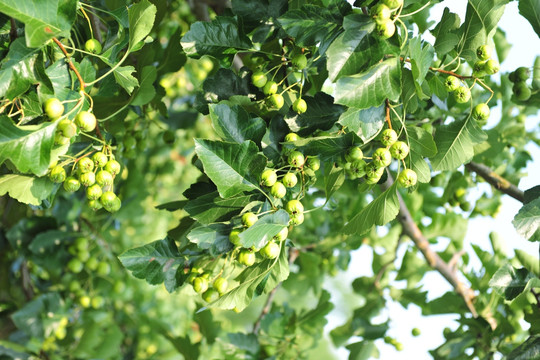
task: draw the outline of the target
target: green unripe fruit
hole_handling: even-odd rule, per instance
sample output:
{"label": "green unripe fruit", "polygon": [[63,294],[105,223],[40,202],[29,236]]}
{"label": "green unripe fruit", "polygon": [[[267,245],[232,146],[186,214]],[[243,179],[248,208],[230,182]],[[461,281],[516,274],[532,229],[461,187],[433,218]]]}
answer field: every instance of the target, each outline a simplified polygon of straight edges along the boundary
{"label": "green unripe fruit", "polygon": [[289,133],[285,136],[284,141],[287,142],[294,142],[299,140],[301,138],[295,133]]}
{"label": "green unripe fruit", "polygon": [[75,248],[79,251],[83,251],[87,250],[89,245],[89,241],[88,238],[84,237],[80,237],[76,239],[74,243]]}
{"label": "green unripe fruit", "polygon": [[234,229],[236,230],[232,230],[229,235],[229,240],[233,245],[238,246],[240,245],[240,239],[239,235],[241,231]]}
{"label": "green unripe fruit", "polygon": [[293,151],[288,157],[288,161],[289,165],[299,168],[303,166],[305,161],[304,155],[301,152],[297,151]]}
{"label": "green unripe fruit", "polygon": [[46,114],[51,120],[55,120],[59,118],[63,115],[64,111],[64,107],[62,103],[59,99],[55,98],[50,98],[45,101],[44,106],[44,110]]}
{"label": "green unripe fruit", "polygon": [[409,147],[405,142],[401,141],[396,141],[390,148],[390,152],[392,157],[398,160],[402,160],[406,158],[409,153]]}
{"label": "green unripe fruit", "polygon": [[95,152],[97,153],[93,154],[92,159],[93,160],[96,167],[104,167],[106,164],[108,160],[106,155],[104,153],[100,152]]}
{"label": "green unripe fruit", "polygon": [[293,226],[297,226],[303,223],[304,221],[304,214],[302,213],[298,213],[296,214],[292,214],[290,217],[290,219],[289,224]]}
{"label": "green unripe fruit", "polygon": [[242,222],[246,227],[250,227],[256,223],[258,219],[258,216],[255,214],[251,212],[246,212],[248,213],[244,213],[242,217]]}
{"label": "green unripe fruit", "polygon": [[79,179],[82,185],[87,186],[85,187],[91,186],[95,184],[95,174],[92,172],[86,172],[88,173],[83,173],[79,175]]}
{"label": "green unripe fruit", "polygon": [[386,20],[388,21],[381,22],[377,24],[376,29],[375,31],[377,36],[382,39],[387,39],[393,36],[395,32],[396,28],[394,22],[390,20]]}
{"label": "green unripe fruit", "polygon": [[472,115],[473,118],[478,121],[486,121],[489,117],[490,113],[490,109],[488,105],[484,103],[482,103],[477,105],[473,108]]}
{"label": "green unripe fruit", "polygon": [[65,190],[66,191],[71,193],[75,192],[80,189],[81,184],[79,180],[74,177],[70,176],[65,179],[63,186]]}
{"label": "green unripe fruit", "polygon": [[60,133],[56,133],[54,139],[55,146],[56,145],[60,145],[60,146],[68,144],[70,142],[70,138],[65,137]]}
{"label": "green unripe fruit", "polygon": [[382,168],[386,167],[390,165],[392,160],[392,156],[389,150],[385,148],[378,148],[373,152],[372,157],[372,161],[374,165],[380,168]]}
{"label": "green unripe fruit", "polygon": [[278,110],[282,108],[284,104],[284,99],[282,95],[280,94],[274,94],[270,96],[269,95],[268,102],[269,106]]}
{"label": "green unripe fruit", "polygon": [[93,298],[92,297],[91,304],[94,309],[98,309],[102,307],[103,306],[105,302],[103,297],[101,296],[97,296]]}
{"label": "green unripe fruit", "polygon": [[297,183],[298,180],[295,174],[293,173],[287,172],[289,173],[285,174],[282,180],[282,182],[286,187],[290,188],[294,187]]}
{"label": "green unripe fruit", "polygon": [[357,146],[354,146],[346,150],[345,157],[346,161],[351,163],[357,160],[361,160],[363,157],[363,152],[361,148]]}
{"label": "green unripe fruit", "polygon": [[57,131],[63,136],[67,138],[70,138],[76,135],[77,128],[75,124],[71,121],[67,119],[64,119],[59,122],[57,127]]}
{"label": "green unripe fruit", "polygon": [[460,87],[461,83],[459,79],[456,77],[452,75],[451,75],[447,77],[444,84],[447,91],[452,92],[456,90]]}
{"label": "green unripe fruit", "polygon": [[89,200],[88,203],[89,207],[93,210],[96,211],[102,208],[103,207],[99,200]]}
{"label": "green unripe fruit", "polygon": [[395,9],[403,5],[403,0],[383,0],[383,3],[389,7],[391,9]]}
{"label": "green unripe fruit", "polygon": [[118,211],[121,207],[121,202],[120,198],[116,197],[113,203],[109,206],[104,206],[105,209],[109,212],[113,213]]}
{"label": "green unripe fruit", "polygon": [[255,253],[252,251],[248,249],[245,249],[241,250],[238,256],[238,262],[243,265],[247,266],[251,266],[255,263],[256,257]]}
{"label": "green unripe fruit", "polygon": [[300,201],[298,200],[289,200],[285,206],[285,210],[291,215],[294,215],[303,213],[304,209],[304,207]]}
{"label": "green unripe fruit", "polygon": [[202,277],[198,277],[194,279],[193,284],[193,289],[198,293],[203,293],[207,291],[208,287],[208,280]]}
{"label": "green unripe fruit", "polygon": [[108,186],[113,184],[113,177],[108,171],[104,170],[101,170],[96,173],[96,182],[101,186]]}
{"label": "green unripe fruit", "polygon": [[513,83],[517,82],[517,76],[515,71],[514,71],[509,74],[509,80]]}
{"label": "green unripe fruit", "polygon": [[78,113],[75,119],[75,122],[80,129],[85,132],[89,132],[93,131],[96,127],[97,123],[96,117],[91,113],[86,111],[80,111],[82,112]]}
{"label": "green unripe fruit", "polygon": [[392,13],[389,7],[384,4],[379,4],[377,5],[371,9],[370,13],[372,18],[377,22],[384,22],[390,19]]}
{"label": "green unripe fruit", "polygon": [[415,336],[416,337],[420,335],[421,333],[420,329],[416,328],[413,328],[411,332],[413,336]]}
{"label": "green unripe fruit", "polygon": [[89,308],[91,305],[91,301],[90,297],[85,295],[86,296],[82,296],[79,300],[79,302],[83,308]]}
{"label": "green unripe fruit", "polygon": [[103,261],[98,264],[97,273],[98,275],[103,276],[107,276],[110,272],[111,269],[109,264],[106,262]]}
{"label": "green unripe fruit", "polygon": [[94,200],[98,199],[102,195],[102,191],[101,187],[97,184],[95,184],[90,186],[89,186],[86,191],[87,197],[90,200]]}
{"label": "green unripe fruit", "polygon": [[281,241],[286,240],[286,239],[288,235],[288,228],[286,227],[284,227],[279,233],[274,236],[274,239],[277,241]]}
{"label": "green unripe fruit", "polygon": [[267,82],[267,77],[265,73],[261,71],[256,71],[258,72],[253,73],[251,79],[253,85],[259,88],[262,88]]}
{"label": "green unripe fruit", "polygon": [[102,46],[99,41],[93,38],[88,40],[85,43],[85,50],[88,52],[95,54],[100,54],[102,50]]}
{"label": "green unripe fruit", "polygon": [[80,173],[84,173],[91,172],[94,168],[94,163],[90,158],[87,157],[81,158],[77,164],[78,169]]}
{"label": "green unripe fruit", "polygon": [[60,166],[56,166],[51,169],[51,171],[49,175],[50,180],[56,183],[61,183],[65,181],[66,177],[66,172],[64,168]]}
{"label": "green unripe fruit", "polygon": [[387,129],[382,132],[381,137],[381,143],[385,146],[390,146],[396,142],[398,138],[398,135],[395,130],[391,129]]}
{"label": "green unripe fruit", "polygon": [[228,286],[228,280],[222,277],[218,277],[214,282],[213,284],[213,288],[221,295],[227,292]]}
{"label": "green unripe fruit", "polygon": [[298,70],[303,70],[307,65],[307,59],[305,55],[300,53],[294,56],[291,61],[292,65]]}
{"label": "green unripe fruit", "polygon": [[70,260],[67,265],[68,270],[73,273],[80,273],[83,269],[83,264],[79,259],[75,258],[74,258]]}
{"label": "green unripe fruit", "polygon": [[483,45],[479,47],[478,47],[476,51],[476,53],[477,57],[481,60],[487,60],[491,57],[492,53],[492,47],[488,45]]}
{"label": "green unripe fruit", "polygon": [[455,91],[454,96],[457,103],[465,103],[469,101],[471,96],[471,93],[469,88],[465,86],[459,86]]}
{"label": "green unripe fruit", "polygon": [[263,93],[267,95],[269,95],[276,94],[278,90],[278,84],[275,82],[271,80],[269,81],[267,81],[263,88]]}
{"label": "green unripe fruit", "polygon": [[285,186],[284,184],[280,182],[276,182],[271,188],[270,190],[270,194],[276,198],[281,199],[279,198],[283,198],[286,194],[287,191]]}
{"label": "green unripe fruit", "polygon": [[267,169],[262,173],[261,178],[261,184],[269,187],[275,184],[277,180],[277,174],[274,170],[270,169]]}
{"label": "green unripe fruit", "polygon": [[527,80],[530,76],[530,70],[526,67],[520,67],[515,70],[515,82],[523,82]]}
{"label": "green unripe fruit", "polygon": [[[382,176],[382,174],[378,176],[366,177],[365,182],[370,185],[374,185],[378,183],[380,180]],[[381,169],[383,169],[382,167]]]}
{"label": "green unripe fruit", "polygon": [[109,160],[106,164],[104,168],[107,171],[114,176],[118,174],[120,172],[121,168],[120,164],[115,160]]}
{"label": "green unripe fruit", "polygon": [[315,157],[308,157],[306,161],[306,166],[311,169],[311,170],[316,171],[320,169],[320,162],[319,158]]}
{"label": "green unripe fruit", "polygon": [[100,197],[100,203],[105,207],[109,207],[113,206],[115,201],[116,201],[117,196],[114,192],[110,191],[105,191]]}
{"label": "green unripe fruit", "polygon": [[293,102],[292,107],[293,111],[294,111],[299,114],[305,113],[307,110],[307,104],[305,100],[301,98],[299,98]]}
{"label": "green unripe fruit", "polygon": [[356,160],[351,163],[350,164],[349,170],[351,177],[356,178],[357,178],[364,175],[365,173],[366,162],[365,161],[360,159],[361,160]]}
{"label": "green unripe fruit", "polygon": [[219,295],[217,291],[211,288],[210,288],[202,294],[202,298],[205,302],[209,303],[214,301],[218,299],[219,297]]}
{"label": "green unripe fruit", "polygon": [[521,101],[525,101],[529,99],[531,95],[531,91],[530,89],[525,82],[516,82],[513,87],[513,92],[516,98],[517,99]]}
{"label": "green unripe fruit", "polygon": [[415,171],[411,169],[403,169],[405,170],[401,171],[397,178],[398,184],[405,188],[407,188],[413,186],[417,183],[417,175]]}
{"label": "green unripe fruit", "polygon": [[471,204],[467,201],[461,201],[459,207],[460,205],[461,210],[465,211],[469,211],[471,207]]}
{"label": "green unripe fruit", "polygon": [[380,179],[384,172],[384,168],[382,167],[378,167],[372,162],[365,166],[366,178],[371,179],[375,179],[376,177],[377,181],[376,182]]}
{"label": "green unripe fruit", "polygon": [[[174,131],[168,130],[167,130],[162,133],[162,138],[165,144],[173,144],[175,140],[175,135]],[[126,146],[126,148],[129,148],[129,146]],[[128,143],[127,145],[129,145]]]}
{"label": "green unripe fruit", "polygon": [[97,268],[99,264],[99,263],[96,257],[90,257],[86,263],[85,266],[91,271],[95,271]]}
{"label": "green unripe fruit", "polygon": [[476,77],[483,77],[486,75],[485,66],[487,61],[477,61],[473,66],[473,71],[472,75]]}
{"label": "green unripe fruit", "polygon": [[498,61],[491,59],[492,60],[487,60],[484,66],[484,70],[487,74],[492,75],[496,73],[500,70],[500,66]]}
{"label": "green unripe fruit", "polygon": [[273,241],[269,241],[260,251],[260,254],[264,257],[268,259],[275,259],[280,253],[280,247],[278,244]]}

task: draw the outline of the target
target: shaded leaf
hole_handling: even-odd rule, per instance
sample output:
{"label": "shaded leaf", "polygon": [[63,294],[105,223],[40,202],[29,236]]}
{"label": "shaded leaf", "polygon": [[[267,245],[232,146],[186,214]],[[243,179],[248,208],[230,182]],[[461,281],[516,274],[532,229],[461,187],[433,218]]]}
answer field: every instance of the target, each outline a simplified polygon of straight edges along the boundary
{"label": "shaded leaf", "polygon": [[264,215],[257,220],[254,225],[243,231],[239,235],[241,245],[245,248],[250,248],[253,246],[258,249],[262,248],[265,244],[281,231],[283,228],[288,226],[289,220],[289,215],[285,210],[281,209],[273,213]]}
{"label": "shaded leaf", "polygon": [[247,140],[251,140],[256,143],[260,143],[266,131],[266,124],[264,120],[258,117],[252,118],[244,108],[238,105],[234,105],[230,106],[225,104],[211,104],[209,106],[212,123],[217,134],[226,141],[241,143]]}
{"label": "shaded leaf", "polygon": [[384,105],[377,107],[372,107],[365,109],[350,108],[341,115],[338,122],[352,131],[366,143],[375,137],[383,127],[385,122],[385,107]]}
{"label": "shaded leaf", "polygon": [[529,202],[522,206],[512,222],[518,233],[525,238],[531,241],[540,241],[540,198],[536,198],[536,199]]}
{"label": "shaded leaf", "polygon": [[307,96],[303,97],[307,105],[307,111],[302,114],[295,114],[284,119],[291,131],[296,132],[301,136],[311,134],[316,130],[327,130],[331,128],[346,109],[342,106],[334,103],[334,98],[326,93],[319,92],[313,97]]}
{"label": "shaded leaf", "polygon": [[55,184],[46,177],[38,178],[29,176],[14,174],[7,174],[9,175],[0,176],[0,197],[8,192],[9,196],[23,203],[38,206],[40,206],[43,200],[47,198],[52,192]]}
{"label": "shaded leaf", "polygon": [[218,255],[232,250],[234,247],[229,240],[230,227],[228,224],[220,223],[212,223],[214,224],[205,225],[194,228],[186,237],[193,243],[197,244],[198,247],[202,249],[210,249],[210,253],[213,255]]}
{"label": "shaded leaf", "polygon": [[128,51],[132,51],[136,45],[148,35],[152,29],[157,11],[156,6],[152,4],[147,0],[142,0],[139,2],[134,4],[128,9],[129,29],[129,46]]}
{"label": "shaded leaf", "polygon": [[489,282],[489,286],[493,288],[496,292],[502,296],[507,300],[512,300],[525,291],[529,291],[530,287],[540,287],[540,279],[537,278],[525,268],[516,269],[509,264],[507,264],[497,270]]}
{"label": "shaded leaf", "polygon": [[187,202],[187,203],[183,208],[190,216],[198,221],[202,224],[208,224],[216,222],[221,222],[229,220],[233,215],[237,214],[250,202],[256,199],[258,197],[252,194],[246,195],[241,194],[225,199],[221,198],[218,192],[214,190],[214,192],[200,196]]}
{"label": "shaded leaf", "polygon": [[426,157],[431,157],[435,156],[437,152],[437,148],[432,136],[430,133],[419,127],[411,126],[407,128],[408,139],[410,147],[410,154],[406,161],[408,162],[409,168],[413,169],[417,174],[419,182],[428,183],[431,178],[431,172],[429,166],[424,159]]}

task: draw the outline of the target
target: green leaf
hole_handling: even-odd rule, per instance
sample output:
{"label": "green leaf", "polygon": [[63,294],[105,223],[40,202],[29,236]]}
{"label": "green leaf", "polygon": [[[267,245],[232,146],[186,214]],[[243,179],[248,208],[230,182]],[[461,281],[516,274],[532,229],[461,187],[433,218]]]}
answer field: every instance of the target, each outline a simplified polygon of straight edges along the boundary
{"label": "green leaf", "polygon": [[9,51],[0,64],[0,97],[5,97],[9,99],[13,99],[25,93],[31,85],[37,81],[37,76],[35,72],[35,67],[39,57],[39,50],[30,48],[25,45],[23,39],[16,39],[10,46]]}
{"label": "green leaf", "polygon": [[289,274],[289,265],[285,242],[281,242],[281,252],[279,257],[273,260],[265,260],[245,269],[236,279],[238,282],[238,286],[232,289],[214,302],[207,305],[210,307],[215,307],[223,309],[231,309],[235,308],[240,311],[247,307],[255,296],[259,296],[263,293],[267,293],[277,286],[280,282],[286,280]]}
{"label": "green leaf", "polygon": [[536,198],[536,199],[529,202],[522,206],[512,222],[518,233],[525,238],[531,241],[540,241],[540,198]]}
{"label": "green leaf", "polygon": [[149,34],[152,29],[157,11],[156,7],[147,0],[141,0],[141,1],[133,5],[128,9],[129,27],[129,46],[128,51],[131,52],[137,44],[145,38]]}
{"label": "green leaf", "polygon": [[187,236],[187,237],[191,242],[196,244],[201,249],[210,249],[210,254],[214,256],[227,252],[233,249],[234,247],[229,240],[230,227],[228,224],[220,223],[212,223],[214,224],[205,225],[194,228]]}
{"label": "green leaf", "polygon": [[190,29],[182,38],[181,43],[186,54],[189,56],[197,58],[204,55],[210,55],[220,59],[229,58],[229,61],[238,50],[247,50],[252,48],[252,44],[250,40],[241,30],[236,18],[220,16],[210,22],[197,22],[191,25]]}
{"label": "green leaf", "polygon": [[162,59],[160,59],[160,65],[158,68],[158,72],[161,74],[159,75],[178,71],[186,63],[187,57],[184,52],[181,46],[180,42],[182,29],[179,26],[178,29],[172,34],[168,40],[168,44],[164,52]]}
{"label": "green leaf", "polygon": [[436,145],[431,134],[419,127],[411,126],[407,128],[408,139],[410,147],[410,154],[407,160],[410,168],[416,172],[418,177],[418,182],[427,183],[431,180],[431,172],[429,166],[424,159],[426,157],[432,157],[436,155],[437,151]]}
{"label": "green leaf", "polygon": [[202,224],[208,224],[216,222],[221,222],[229,220],[234,215],[239,213],[248,203],[257,199],[257,196],[252,194],[246,195],[241,194],[225,199],[221,198],[218,192],[216,191],[211,193],[200,196],[187,202],[184,209],[190,216]]}
{"label": "green leaf", "polygon": [[119,256],[121,263],[137,278],[144,279],[150,284],[154,285],[163,283],[169,292],[173,292],[179,285],[177,279],[177,272],[183,271],[184,260],[180,255],[174,240],[167,238],[160,240],[135,248],[128,250]]}
{"label": "green leaf", "polygon": [[515,249],[515,253],[516,257],[520,263],[532,273],[536,275],[536,276],[540,278],[540,264],[537,256],[532,255],[525,251],[519,249]]}
{"label": "green leaf", "polygon": [[326,172],[324,178],[325,184],[325,188],[326,198],[327,202],[333,194],[341,187],[345,180],[345,174],[343,169],[333,166],[330,170],[327,174]]}
{"label": "green leaf", "polygon": [[531,25],[538,36],[540,37],[540,3],[535,0],[519,0],[519,6],[518,4],[519,13],[528,20]]}
{"label": "green leaf", "polygon": [[22,331],[33,338],[42,339],[44,338],[44,320],[49,312],[54,314],[59,311],[62,304],[62,300],[58,292],[51,292],[39,296],[27,303],[11,316],[14,324]]}
{"label": "green leaf", "polygon": [[146,66],[142,69],[139,83],[139,87],[136,92],[135,96],[130,105],[140,106],[148,104],[153,99],[156,94],[156,91],[154,87],[154,83],[157,77],[157,69],[153,66]]}
{"label": "green leaf", "polygon": [[0,196],[4,196],[8,192],[9,196],[23,203],[38,206],[40,206],[43,200],[47,198],[51,193],[53,191],[54,185],[47,177],[38,178],[30,176],[11,174],[0,176]]}
{"label": "green leaf", "polygon": [[260,190],[259,184],[259,177],[263,170],[266,164],[266,159],[263,155],[259,154],[257,146],[252,141],[246,141],[241,144],[223,142],[199,139],[195,139],[195,150],[204,167],[205,172],[210,179],[216,184],[221,197],[226,198],[233,196],[245,191],[256,190]]}
{"label": "green leaf", "polygon": [[367,340],[374,340],[383,337],[389,328],[388,323],[377,324],[373,324],[366,318],[367,316],[362,314],[362,308],[355,310],[354,315],[343,325],[334,329],[330,332],[330,336],[335,346],[342,346],[350,338],[354,336],[360,336]]}
{"label": "green leaf", "polygon": [[441,19],[436,27],[431,31],[433,35],[436,39],[434,45],[435,50],[440,57],[455,49],[456,45],[460,42],[460,38],[455,32],[459,27],[461,22],[458,15],[450,12],[448,8],[445,8]]}
{"label": "green leaf", "polygon": [[380,106],[387,97],[393,101],[397,101],[401,91],[401,65],[398,58],[393,58],[382,61],[364,72],[353,76],[340,78],[337,82],[336,91],[335,90],[336,103],[356,108],[363,109],[376,106]]}
{"label": "green leaf", "polygon": [[333,159],[337,159],[343,155],[350,147],[354,145],[356,139],[353,133],[346,133],[346,134],[335,136],[326,136],[303,138],[294,142],[294,146],[298,148],[305,156],[319,156],[320,160],[324,161]]}
{"label": "green leaf", "polygon": [[139,86],[139,82],[132,74],[136,69],[132,66],[123,66],[116,68],[113,72],[114,76],[118,85],[125,89],[128,94],[131,94],[135,88],[135,87]]}
{"label": "green leaf", "polygon": [[41,177],[46,174],[49,166],[56,127],[56,122],[45,123],[38,125],[22,126],[18,127],[14,125],[10,118],[6,116],[0,116],[0,164],[9,159],[19,171],[24,173],[31,172]]}
{"label": "green leaf", "polygon": [[249,88],[249,77],[246,76],[242,77],[239,76],[229,69],[220,68],[214,75],[210,77],[203,83],[204,97],[206,100],[215,102],[229,99],[233,96],[242,95],[247,95],[250,93]]}
{"label": "green leaf", "polygon": [[420,99],[425,99],[429,98],[423,92],[421,86],[425,79],[434,57],[434,48],[428,43],[424,43],[422,47],[422,41],[420,37],[415,37],[409,41],[409,48],[411,68],[415,84],[416,92]]}
{"label": "green leaf", "polygon": [[471,160],[474,155],[474,145],[482,142],[487,139],[487,135],[480,129],[472,118],[468,117],[467,119],[461,120],[456,120],[449,125],[442,126],[438,128],[434,138],[438,148],[438,152],[431,160],[432,165],[434,170],[454,170],[459,166]]}
{"label": "green leaf", "polygon": [[212,123],[217,134],[226,141],[230,141],[239,143],[243,143],[244,141],[251,140],[256,143],[260,143],[266,131],[266,124],[264,120],[258,117],[252,118],[244,108],[238,105],[234,105],[230,106],[225,104],[211,104],[209,106]]}
{"label": "green leaf", "polygon": [[505,360],[525,360],[540,359],[540,335],[532,335],[523,343],[502,359]]}
{"label": "green leaf", "polygon": [[466,13],[465,19],[458,32],[460,37],[460,41],[457,47],[460,56],[471,62],[476,60],[476,49],[480,46],[488,43],[488,41],[493,35],[497,27],[499,20],[504,12],[505,6],[510,0],[469,0]]}
{"label": "green leaf", "polygon": [[284,119],[291,131],[296,132],[302,136],[310,134],[319,129],[323,130],[327,130],[331,128],[345,110],[344,106],[334,104],[334,98],[326,93],[319,92],[313,97],[307,96],[303,97],[307,105],[307,111],[302,114],[295,114],[292,116],[288,116]]}
{"label": "green leaf", "polygon": [[289,220],[289,215],[285,210],[281,209],[273,213],[264,215],[257,220],[254,225],[243,231],[239,234],[240,244],[245,248],[250,248],[253,246],[258,249],[262,248],[270,240],[282,230],[283,228],[288,226]]}
{"label": "green leaf", "polygon": [[489,286],[491,287],[499,294],[509,301],[514,300],[517,296],[533,287],[540,287],[540,279],[537,278],[525,268],[516,269],[509,264],[506,264],[497,271],[489,281]]}
{"label": "green leaf", "polygon": [[41,47],[54,37],[70,37],[70,31],[73,23],[76,18],[76,13],[78,1],[74,0],[38,0],[30,1],[8,0],[0,0],[0,11],[20,21],[25,24],[26,43],[28,47]]}
{"label": "green leaf", "polygon": [[379,358],[379,352],[374,342],[372,341],[361,341],[351,344],[347,345],[346,348],[350,351],[349,360],[367,360],[375,358]]}
{"label": "green leaf", "polygon": [[399,212],[399,201],[397,193],[397,182],[394,182],[391,186],[349,220],[345,225],[343,231],[347,234],[354,234],[361,235],[368,232],[376,225],[385,225],[395,218]]}
{"label": "green leaf", "polygon": [[366,143],[373,139],[377,135],[384,125],[385,121],[384,113],[385,109],[384,105],[377,107],[372,107],[365,109],[350,108],[340,116],[338,123],[346,127],[351,131],[352,131]]}

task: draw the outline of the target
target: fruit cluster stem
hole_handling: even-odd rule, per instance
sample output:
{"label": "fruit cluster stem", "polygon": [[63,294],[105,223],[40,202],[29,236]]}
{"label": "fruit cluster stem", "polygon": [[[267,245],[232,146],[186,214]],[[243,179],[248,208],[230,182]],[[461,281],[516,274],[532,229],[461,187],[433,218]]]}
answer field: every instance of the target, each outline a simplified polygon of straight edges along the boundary
{"label": "fruit cluster stem", "polygon": [[388,97],[385,101],[385,113],[386,111],[385,119],[388,124],[389,129],[392,129],[392,126],[390,116],[390,105]]}
{"label": "fruit cluster stem", "polygon": [[51,38],[59,47],[64,54],[66,58],[66,60],[70,68],[76,75],[79,81],[80,85],[80,91],[84,91],[86,85],[79,72],[75,67],[71,61],[71,59],[69,55],[61,42],[55,37]]}

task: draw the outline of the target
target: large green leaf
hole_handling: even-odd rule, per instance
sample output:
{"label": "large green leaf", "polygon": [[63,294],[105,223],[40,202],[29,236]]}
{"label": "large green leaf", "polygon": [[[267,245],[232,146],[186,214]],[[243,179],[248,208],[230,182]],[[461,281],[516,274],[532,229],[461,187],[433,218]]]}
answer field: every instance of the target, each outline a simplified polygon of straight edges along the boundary
{"label": "large green leaf", "polygon": [[198,221],[202,224],[208,224],[216,222],[228,221],[234,215],[238,213],[250,202],[258,198],[252,194],[247,195],[241,194],[225,199],[221,198],[218,192],[214,191],[191,200],[185,205],[184,209],[190,216]]}
{"label": "large green leaf", "polygon": [[399,58],[391,58],[383,61],[375,65],[363,73],[347,77],[340,78],[337,82],[336,91],[335,90],[336,103],[356,108],[363,109],[380,105],[388,98],[393,101],[398,100],[401,90],[401,66]]}
{"label": "large green leaf", "polygon": [[531,25],[538,36],[540,37],[540,3],[536,0],[519,0],[519,6],[518,4],[519,13],[528,20]]}
{"label": "large green leaf", "polygon": [[502,359],[505,360],[525,360],[540,359],[540,335],[532,335],[523,343]]}
{"label": "large green leaf", "polygon": [[327,130],[331,128],[345,110],[344,106],[334,104],[334,98],[327,94],[321,92],[317,92],[314,97],[308,96],[303,97],[307,105],[307,111],[302,114],[295,114],[292,116],[287,116],[284,121],[288,124],[291,131],[299,133],[301,135],[308,135],[319,129],[323,130]]}
{"label": "large green leaf", "polygon": [[332,136],[324,136],[307,138],[303,138],[294,142],[294,146],[298,148],[304,154],[308,156],[319,156],[320,159],[324,161],[332,159],[339,159],[355,142],[355,137],[353,133],[347,133],[342,135]]}
{"label": "large green leaf", "polygon": [[518,233],[525,238],[531,241],[540,241],[540,197],[534,200],[527,203],[521,207],[521,208],[514,218],[513,223]]}
{"label": "large green leaf", "polygon": [[480,46],[486,44],[493,35],[497,27],[497,25],[504,11],[505,6],[510,0],[469,0],[465,19],[458,32],[460,37],[460,41],[457,47],[459,54],[468,61],[476,61],[476,49]]}
{"label": "large green leaf", "polygon": [[30,176],[11,174],[8,175],[0,176],[0,196],[1,196],[7,193],[13,198],[23,203],[37,206],[41,205],[42,201],[50,195],[55,185],[46,177],[38,178]]}
{"label": "large green leaf", "polygon": [[35,0],[31,1],[9,0],[0,0],[0,11],[24,23],[25,27],[26,43],[28,47],[41,47],[54,37],[70,37],[70,32],[72,24],[76,18],[77,0]]}
{"label": "large green leaf", "polygon": [[396,182],[382,193],[348,221],[345,225],[343,231],[348,234],[356,234],[361,235],[368,232],[376,225],[385,225],[395,218],[399,212],[399,201],[397,191],[397,182]]}
{"label": "large green leaf", "polygon": [[45,175],[49,166],[56,127],[56,122],[44,123],[39,125],[23,126],[18,127],[14,125],[10,118],[6,116],[0,116],[0,164],[7,160],[11,161],[19,171],[24,173],[31,172],[39,176]]}
{"label": "large green leaf", "polygon": [[489,286],[506,299],[510,301],[514,299],[522,293],[531,289],[529,288],[540,287],[540,280],[531,273],[525,268],[516,269],[509,264],[507,264],[497,270],[489,282]]}
{"label": "large green leaf", "polygon": [[214,128],[219,136],[226,141],[241,143],[247,140],[251,140],[256,143],[260,143],[266,131],[266,124],[264,120],[258,117],[251,117],[245,109],[238,105],[234,105],[230,106],[226,104],[209,104],[210,111],[210,115]]}
{"label": "large green leaf", "polygon": [[197,244],[198,247],[202,249],[209,249],[211,254],[214,255],[225,253],[233,249],[234,246],[229,241],[230,226],[228,224],[220,223],[215,223],[213,224],[205,225],[194,228],[186,237],[193,243]]}
{"label": "large green leaf", "polygon": [[156,94],[154,83],[157,77],[157,69],[153,66],[145,66],[142,70],[140,76],[139,87],[136,92],[135,96],[130,104],[133,105],[140,106],[148,104],[153,99]]}
{"label": "large green leaf", "polygon": [[437,152],[437,148],[432,136],[430,133],[419,127],[411,126],[407,128],[408,139],[410,147],[410,154],[406,161],[408,162],[410,168],[414,170],[417,174],[419,182],[428,183],[431,178],[430,170],[429,166],[424,159],[426,157],[431,157],[435,156]]}
{"label": "large green leaf", "polygon": [[441,19],[436,27],[431,31],[436,39],[434,45],[436,52],[441,56],[453,50],[459,42],[460,38],[455,32],[459,27],[461,22],[458,15],[450,12],[448,8],[445,8]]}
{"label": "large green leaf", "polygon": [[263,170],[266,164],[266,160],[265,156],[258,153],[259,149],[252,141],[246,141],[241,144],[199,139],[195,139],[195,150],[204,167],[205,172],[210,179],[215,183],[221,196],[225,198],[233,196],[245,191],[259,190],[259,177]]}
{"label": "large green leaf", "polygon": [[350,108],[340,116],[339,123],[352,131],[366,143],[368,142],[377,135],[384,125],[385,121],[385,107],[383,105],[378,107],[372,107],[365,109]]}
{"label": "large green leaf", "polygon": [[474,155],[474,145],[486,140],[487,136],[477,125],[471,117],[461,120],[457,120],[449,125],[441,126],[437,131],[435,135],[435,142],[438,148],[438,152],[431,160],[432,165],[434,170],[453,170],[472,159]]}
{"label": "large green leaf", "polygon": [[409,41],[409,49],[411,69],[413,76],[417,95],[422,99],[426,99],[429,97],[424,94],[421,86],[425,79],[434,57],[434,48],[428,43],[422,43],[421,38],[419,37],[415,37]]}
{"label": "large green leaf", "polygon": [[23,39],[16,39],[10,46],[9,51],[0,64],[0,98],[4,97],[12,99],[25,93],[31,85],[37,81],[37,77],[35,73],[35,69],[36,63],[39,57],[39,50],[27,47],[24,43]]}
{"label": "large green leaf", "polygon": [[128,51],[132,51],[138,42],[142,41],[150,32],[153,26],[157,10],[156,7],[147,0],[141,0],[141,1],[133,5],[128,9],[129,27],[129,47]]}
{"label": "large green leaf", "polygon": [[220,68],[214,75],[205,80],[203,84],[204,98],[215,102],[228,99],[233,96],[238,95],[249,95],[249,77],[240,77],[231,70],[229,69]]}
{"label": "large green leaf", "polygon": [[345,180],[345,173],[343,169],[335,166],[325,168],[325,177],[324,175],[325,186],[326,200],[328,201],[333,194],[342,186]]}
{"label": "large green leaf", "polygon": [[289,220],[289,215],[285,210],[281,209],[274,213],[267,214],[259,218],[256,223],[244,231],[241,232],[239,236],[242,247],[247,248],[254,246],[259,249],[261,248],[270,240],[281,231],[284,227],[288,226]]}
{"label": "large green leaf", "polygon": [[230,58],[239,50],[249,50],[252,46],[250,39],[242,32],[237,20],[232,17],[219,17],[210,22],[197,22],[193,24],[190,29],[182,38],[181,43],[186,54],[192,57],[199,57],[203,55],[211,55],[220,59],[229,57]]}
{"label": "large green leaf", "polygon": [[280,282],[286,280],[289,274],[289,266],[285,242],[282,242],[280,256],[273,260],[265,260],[245,269],[236,279],[239,284],[214,302],[207,306],[225,309],[236,309],[240,311],[247,307],[253,298],[262,294],[267,293],[277,286]]}
{"label": "large green leaf", "polygon": [[180,255],[174,240],[168,238],[160,240],[135,248],[128,250],[119,256],[119,259],[126,268],[132,272],[133,276],[140,279],[144,279],[150,284],[154,285],[163,283],[169,292],[173,292],[179,285],[177,277],[183,270],[183,266],[185,261]]}

